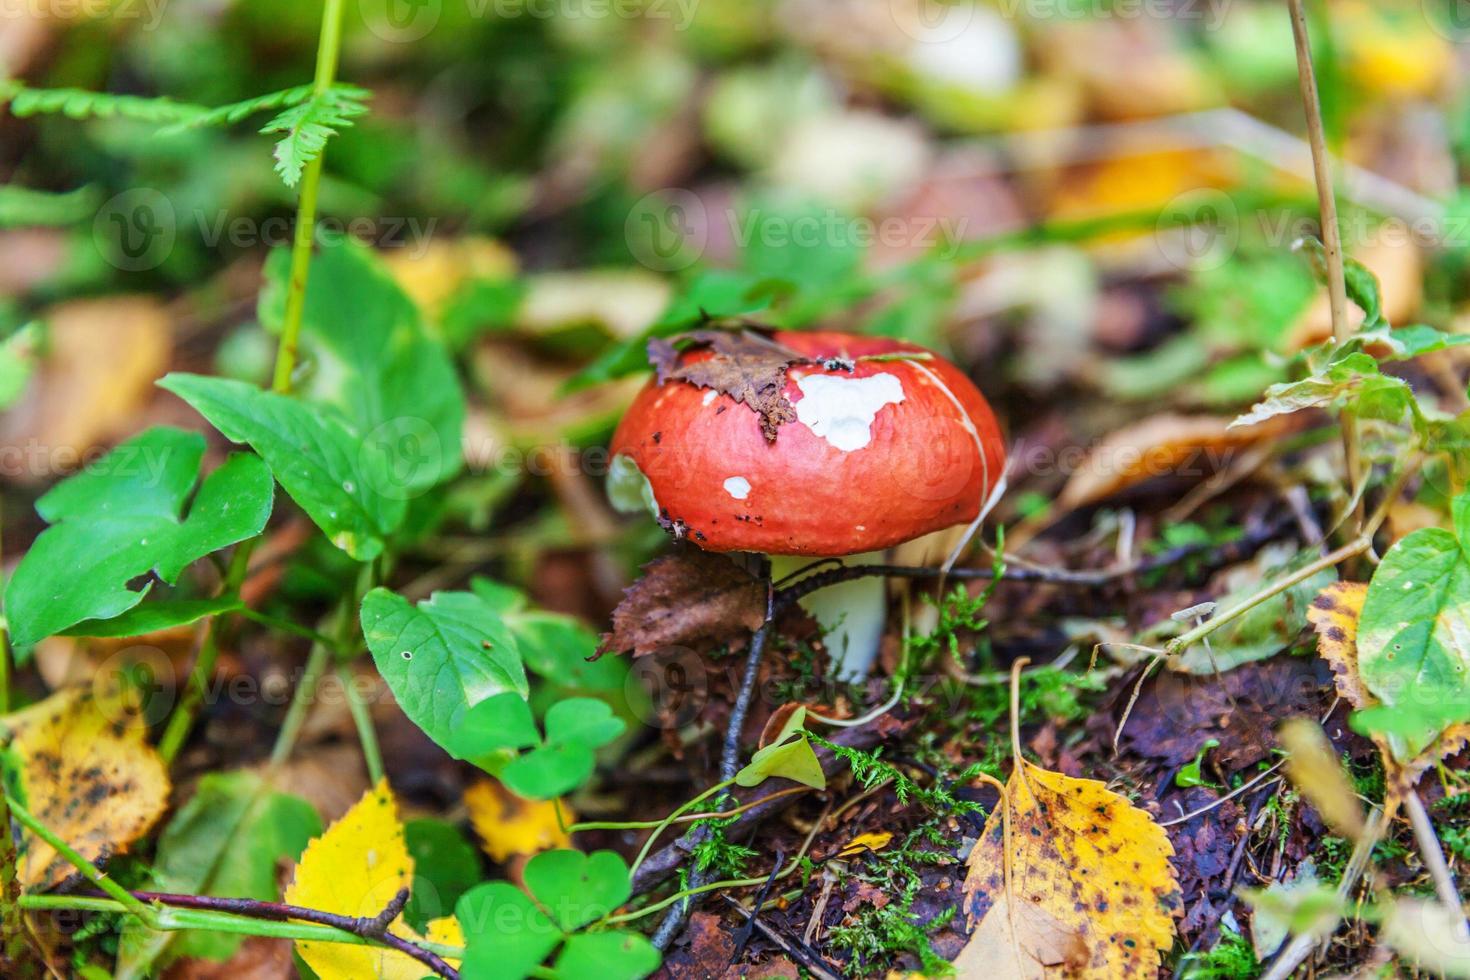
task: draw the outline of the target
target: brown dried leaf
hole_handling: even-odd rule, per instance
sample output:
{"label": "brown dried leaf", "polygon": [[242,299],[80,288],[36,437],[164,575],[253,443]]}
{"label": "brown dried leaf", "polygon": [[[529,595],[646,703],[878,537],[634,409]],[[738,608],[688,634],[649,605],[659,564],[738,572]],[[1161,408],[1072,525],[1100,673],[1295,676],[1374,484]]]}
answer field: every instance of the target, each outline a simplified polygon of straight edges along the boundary
{"label": "brown dried leaf", "polygon": [[[794,407],[783,396],[787,370],[793,364],[808,361],[804,356],[753,331],[730,332],[717,330],[691,331],[669,340],[655,338],[649,342],[648,353],[660,384],[679,379],[699,387],[713,389],[745,404],[760,416],[763,433],[768,441],[774,441],[779,427],[795,419]],[[711,356],[691,361],[685,355],[694,350],[708,350]]]}
{"label": "brown dried leaf", "polygon": [[1176,475],[1202,478],[1225,468],[1245,448],[1282,431],[1289,423],[1282,417],[1252,426],[1231,427],[1229,417],[1161,414],[1113,432],[1095,445],[1070,477],[1057,500],[1067,510],[1095,502],[1159,476]]}
{"label": "brown dried leaf", "polygon": [[724,555],[687,548],[654,560],[644,567],[644,575],[628,589],[612,615],[612,632],[603,635],[600,651],[632,651],[635,656],[643,656],[667,647],[733,640],[757,630],[764,620],[766,598],[763,584]]}

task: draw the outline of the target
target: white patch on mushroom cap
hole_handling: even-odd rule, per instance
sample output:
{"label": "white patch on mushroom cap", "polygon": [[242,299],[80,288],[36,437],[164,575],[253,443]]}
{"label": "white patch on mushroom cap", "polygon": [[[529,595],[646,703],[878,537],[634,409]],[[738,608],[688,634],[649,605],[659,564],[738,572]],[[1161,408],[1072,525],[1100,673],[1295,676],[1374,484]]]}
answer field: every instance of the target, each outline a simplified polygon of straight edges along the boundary
{"label": "white patch on mushroom cap", "polygon": [[867,446],[871,440],[871,426],[878,412],[886,405],[901,403],[905,397],[899,378],[887,372],[863,378],[815,374],[798,378],[797,383],[804,396],[796,405],[797,419],[815,434],[839,450],[850,452]]}
{"label": "white patch on mushroom cap", "polygon": [[749,493],[752,485],[744,477],[736,476],[726,479],[723,483],[723,487],[730,496],[738,500],[745,500]]}
{"label": "white patch on mushroom cap", "polygon": [[702,405],[707,407],[714,401],[718,394],[717,390],[709,389],[702,398]]}

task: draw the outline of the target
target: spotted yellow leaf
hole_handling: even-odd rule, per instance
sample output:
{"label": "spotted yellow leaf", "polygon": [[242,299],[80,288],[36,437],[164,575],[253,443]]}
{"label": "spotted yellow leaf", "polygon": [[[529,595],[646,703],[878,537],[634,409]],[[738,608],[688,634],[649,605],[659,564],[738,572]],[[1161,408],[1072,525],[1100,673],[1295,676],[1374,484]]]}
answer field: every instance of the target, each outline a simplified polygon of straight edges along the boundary
{"label": "spotted yellow leaf", "polygon": [[[545,850],[571,847],[571,840],[558,820],[556,808],[558,801],[532,801],[518,796],[489,780],[483,780],[472,785],[465,791],[464,798],[474,830],[481,841],[483,850],[496,862],[503,862],[514,856],[530,856]],[[561,802],[562,818],[568,825],[577,819],[568,806]]]}
{"label": "spotted yellow leaf", "polygon": [[[131,843],[146,834],[167,808],[170,786],[167,768],[145,739],[146,727],[135,697],[113,691],[69,687],[28,708],[0,719],[0,737],[9,741],[12,753],[19,759],[23,793],[31,813],[84,856],[98,863],[127,850]],[[19,878],[24,888],[39,891],[54,886],[75,872],[74,867],[41,839],[27,833],[19,849]]]}
{"label": "spotted yellow leaf", "polygon": [[[1074,778],[1021,762],[1008,782],[1006,802],[992,813],[970,857],[963,905],[975,932],[959,960],[961,975],[1003,980],[1067,976],[1095,980],[1151,976],[1157,972],[1160,953],[1170,948],[1181,903],[1168,836],[1149,816],[1098,781]],[[1003,813],[1009,812],[1010,832],[1004,832]]]}
{"label": "spotted yellow leaf", "polygon": [[[320,836],[309,842],[284,897],[287,903],[355,917],[377,916],[401,889],[409,888],[415,865],[407,850],[395,800],[383,779]],[[424,965],[401,953],[385,948],[303,940],[296,943],[298,953],[321,980],[352,980],[375,977],[385,980],[419,980],[425,973]],[[454,917],[436,919],[428,924],[428,936],[419,936],[398,917],[389,928],[394,934],[412,940],[424,939],[455,946],[463,945],[463,933]]]}

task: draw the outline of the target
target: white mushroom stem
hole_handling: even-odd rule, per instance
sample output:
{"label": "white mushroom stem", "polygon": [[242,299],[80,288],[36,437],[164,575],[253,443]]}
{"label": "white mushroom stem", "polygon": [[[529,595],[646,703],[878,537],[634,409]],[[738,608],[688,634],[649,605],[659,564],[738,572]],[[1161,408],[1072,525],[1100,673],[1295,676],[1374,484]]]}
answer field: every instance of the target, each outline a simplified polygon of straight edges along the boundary
{"label": "white mushroom stem", "polygon": [[[813,591],[799,600],[800,604],[818,623],[824,631],[826,647],[833,661],[836,679],[857,683],[868,676],[876,660],[885,626],[887,599],[884,577],[874,575],[852,579]],[[810,557],[771,555],[772,580],[778,581],[817,561]],[[838,561],[845,565],[880,563],[884,560],[881,551],[848,556]],[[831,561],[817,567],[816,572],[831,569]]]}

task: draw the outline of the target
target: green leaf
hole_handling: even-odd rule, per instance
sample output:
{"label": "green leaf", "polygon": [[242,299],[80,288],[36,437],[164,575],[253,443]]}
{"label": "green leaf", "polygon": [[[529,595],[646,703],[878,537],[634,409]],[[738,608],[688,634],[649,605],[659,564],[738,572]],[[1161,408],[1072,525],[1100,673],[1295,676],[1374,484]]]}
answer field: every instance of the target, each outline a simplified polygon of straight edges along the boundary
{"label": "green leaf", "polygon": [[257,457],[236,454],[203,481],[184,517],[185,503],[197,480],[205,443],[201,435],[170,428],[154,428],[120,445],[93,467],[60,483],[36,503],[39,514],[53,525],[37,538],[15,571],[5,597],[12,640],[20,648],[86,620],[109,619],[138,605],[148,588],[133,590],[129,583],[150,572],[172,585],[186,565],[212,552],[260,533],[269,517],[273,497],[269,473]]}
{"label": "green leaf", "polygon": [[261,129],[262,133],[286,133],[275,146],[276,171],[288,187],[296,187],[306,165],[321,154],[328,140],[342,129],[352,126],[354,119],[363,115],[368,111],[362,100],[366,94],[364,90],[338,86],[314,94],[306,101],[290,107],[269,121]]}
{"label": "green leaf", "polygon": [[524,882],[531,894],[562,930],[570,932],[610,914],[631,896],[631,885],[628,867],[617,853],[606,849],[589,854],[564,849],[543,852],[532,857],[524,869]]}
{"label": "green leaf", "polygon": [[0,103],[9,102],[11,111],[18,119],[41,114],[61,114],[73,119],[102,118],[120,118],[153,123],[184,123],[197,118],[208,110],[201,106],[175,102],[165,97],[151,98],[95,92],[72,88],[40,89],[26,88],[22,82],[8,80],[0,83]]}
{"label": "green leaf", "polygon": [[[447,747],[453,756],[481,764],[481,760],[510,751],[541,745],[542,738],[528,703],[523,696],[513,691],[488,698],[472,706],[451,734],[451,744]],[[482,767],[497,769],[504,759],[497,763],[493,761]]]}
{"label": "green leaf", "polygon": [[[270,789],[260,776],[250,771],[205,774],[192,798],[180,808],[161,835],[153,867],[154,887],[163,891],[273,901],[279,897],[276,874],[279,860],[296,860],[310,839],[323,831],[319,816],[306,800]],[[124,979],[151,975],[150,966],[164,954],[224,960],[237,951],[243,936],[214,932],[153,933],[133,922],[124,927],[115,975]]]}
{"label": "green leaf", "polygon": [[243,608],[243,604],[237,596],[223,596],[212,599],[174,599],[143,603],[111,619],[86,620],[59,633],[68,636],[115,638],[138,636],[196,622],[201,619]]}
{"label": "green leaf", "polygon": [[483,879],[480,856],[454,825],[431,817],[408,821],[405,825],[405,841],[408,852],[414,860],[414,875],[410,899],[404,911],[405,920],[416,930],[423,934],[429,921],[451,913],[459,898]]}
{"label": "green leaf", "polygon": [[[1470,496],[1461,496],[1453,502],[1459,537],[1441,528],[1426,528],[1411,533],[1392,547],[1374,573],[1360,618],[1357,639],[1359,671],[1366,686],[1387,707],[1456,706],[1466,708],[1442,722],[1470,720],[1470,648],[1464,639],[1470,635],[1470,562],[1462,539],[1470,530]],[[1398,739],[1393,747],[1400,756],[1416,754],[1437,736],[1442,724],[1426,723],[1414,736]]]}
{"label": "green leaf", "polygon": [[358,561],[369,561],[382,552],[387,537],[401,524],[407,505],[399,495],[380,493],[381,488],[391,486],[388,465],[380,450],[364,440],[332,411],[233,380],[172,373],[158,383],[187,402],[227,438],[253,446],[284,489],[336,545]]}
{"label": "green leaf", "polygon": [[619,691],[625,687],[628,669],[625,660],[615,657],[594,658],[599,644],[599,637],[572,617],[538,610],[508,613],[505,620],[514,634],[526,668],[561,687],[590,691]]}
{"label": "green leaf", "polygon": [[1418,324],[1396,329],[1377,335],[1372,339],[1380,339],[1389,347],[1389,353],[1382,359],[1393,361],[1409,360],[1425,354],[1470,344],[1470,333],[1446,333],[1428,325]]}
{"label": "green leaf", "polygon": [[386,589],[378,588],[364,598],[361,614],[362,629],[375,663],[407,716],[452,755],[461,742],[457,732],[471,708],[490,698],[511,692],[524,700],[529,689],[514,637],[491,607],[474,594],[463,592],[437,593],[416,605]]}
{"label": "green leaf", "polygon": [[507,763],[498,774],[507,787],[519,795],[535,799],[550,799],[574,789],[589,777],[596,764],[595,750],[617,738],[627,726],[604,701],[588,698],[569,698],[556,703],[547,711],[545,719],[546,735],[542,744]]}
{"label": "green leaf", "polygon": [[[1363,311],[1364,319],[1360,329],[1365,332],[1388,326],[1382,312],[1381,288],[1375,274],[1359,261],[1344,256],[1343,267],[1347,298]],[[1325,247],[1322,242],[1314,237],[1306,237],[1299,241],[1295,247],[1305,252],[1314,274],[1321,284],[1328,284],[1328,265]]]}
{"label": "green leaf", "polygon": [[777,737],[768,745],[754,753],[750,762],[736,774],[736,784],[747,787],[755,786],[774,776],[786,778],[819,790],[826,787],[825,775],[803,728],[806,710],[802,706],[793,712]]}
{"label": "green leaf", "polygon": [[[419,310],[368,248],[348,240],[322,246],[314,259],[304,301],[301,343],[316,368],[302,383],[301,394],[309,400],[335,406],[352,427],[387,460],[386,481],[375,488],[384,495],[412,498],[460,470],[465,398],[451,358],[441,343],[428,334]],[[278,331],[283,317],[290,267],[290,252],[279,248],[269,256],[259,312],[262,322]]]}
{"label": "green leaf", "polygon": [[553,965],[556,976],[565,980],[583,980],[588,977],[596,977],[600,980],[637,980],[654,972],[660,964],[660,953],[643,935],[630,932],[613,931],[586,933],[570,936]]}
{"label": "green leaf", "polygon": [[[1176,668],[1198,676],[1206,676],[1270,657],[1290,646],[1307,623],[1306,614],[1312,600],[1323,588],[1337,580],[1336,570],[1328,568],[1268,599],[1228,623],[1209,638],[1208,643],[1195,644],[1177,658]],[[1284,563],[1267,571],[1259,581],[1248,583],[1220,598],[1217,604],[1219,609],[1229,609],[1252,596],[1272,580],[1289,574],[1318,556],[1310,552],[1300,552]]]}
{"label": "green leaf", "polygon": [[563,939],[562,931],[522,891],[507,882],[497,881],[479,885],[464,895],[456,905],[456,915],[466,936],[466,952],[461,974],[469,980],[522,980],[538,967]]}
{"label": "green leaf", "polygon": [[1248,412],[1232,421],[1231,426],[1251,425],[1276,416],[1311,408],[1344,408],[1361,417],[1378,419],[1395,423],[1402,422],[1406,415],[1419,421],[1419,410],[1413,391],[1404,380],[1381,374],[1377,361],[1368,354],[1359,352],[1347,354],[1306,379],[1273,385],[1266,390],[1265,397]]}

